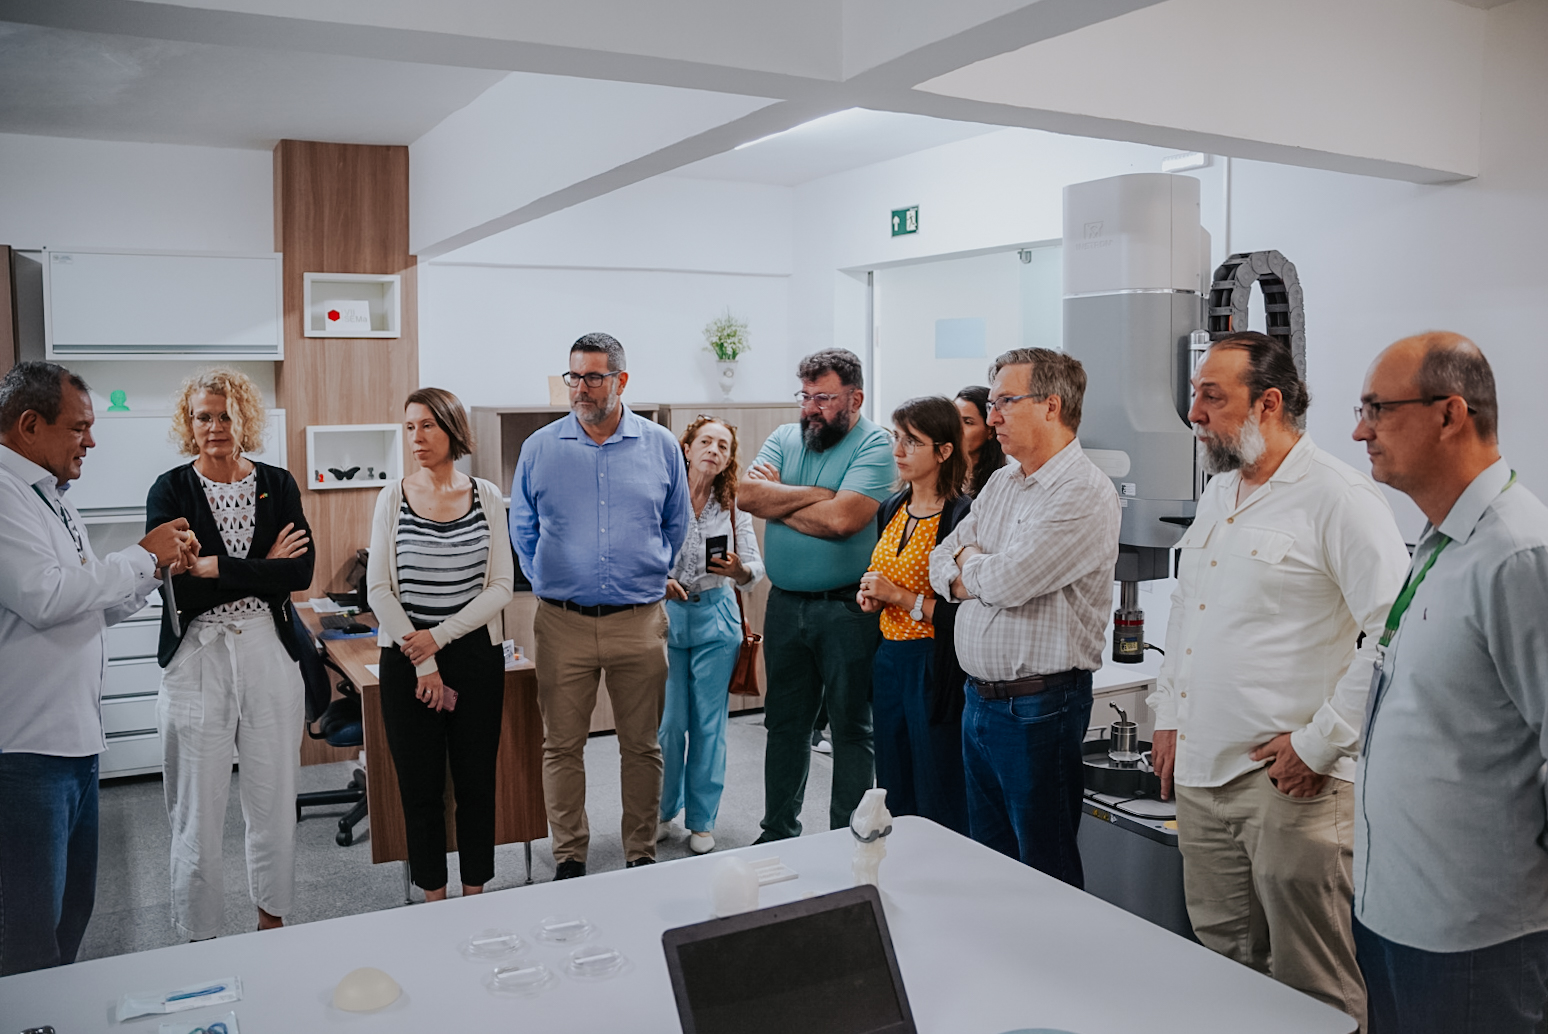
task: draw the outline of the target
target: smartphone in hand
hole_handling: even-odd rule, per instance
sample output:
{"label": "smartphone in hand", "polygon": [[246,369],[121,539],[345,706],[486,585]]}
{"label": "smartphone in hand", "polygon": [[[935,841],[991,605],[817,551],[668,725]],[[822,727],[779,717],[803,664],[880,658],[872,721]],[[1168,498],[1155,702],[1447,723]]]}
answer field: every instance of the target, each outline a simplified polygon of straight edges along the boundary
{"label": "smartphone in hand", "polygon": [[728,536],[724,535],[706,537],[706,559],[713,559],[717,558],[723,560],[728,556]]}

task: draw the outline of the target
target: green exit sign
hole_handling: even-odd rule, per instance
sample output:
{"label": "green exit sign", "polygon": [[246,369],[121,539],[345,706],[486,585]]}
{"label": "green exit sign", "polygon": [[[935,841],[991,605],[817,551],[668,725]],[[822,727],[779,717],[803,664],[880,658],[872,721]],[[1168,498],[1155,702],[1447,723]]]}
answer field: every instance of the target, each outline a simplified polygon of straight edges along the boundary
{"label": "green exit sign", "polygon": [[919,205],[891,211],[891,233],[892,237],[916,233],[919,228]]}

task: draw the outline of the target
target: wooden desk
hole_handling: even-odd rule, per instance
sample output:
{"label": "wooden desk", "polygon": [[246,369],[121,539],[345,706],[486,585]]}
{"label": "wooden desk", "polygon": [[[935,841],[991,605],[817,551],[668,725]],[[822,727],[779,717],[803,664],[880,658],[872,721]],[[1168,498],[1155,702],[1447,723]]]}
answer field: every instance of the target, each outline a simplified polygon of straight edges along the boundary
{"label": "wooden desk", "polygon": [[[549,836],[542,784],[543,725],[538,706],[534,664],[525,658],[506,670],[502,727],[497,764],[496,844],[527,843],[527,876],[530,883],[530,842]],[[319,639],[334,661],[361,692],[372,863],[407,861],[406,831],[397,776],[383,724],[378,679],[364,666],[378,663],[380,651],[374,636],[343,640]],[[456,850],[451,777],[447,777],[447,850]],[[297,609],[315,636],[322,630],[318,618],[309,608]]]}

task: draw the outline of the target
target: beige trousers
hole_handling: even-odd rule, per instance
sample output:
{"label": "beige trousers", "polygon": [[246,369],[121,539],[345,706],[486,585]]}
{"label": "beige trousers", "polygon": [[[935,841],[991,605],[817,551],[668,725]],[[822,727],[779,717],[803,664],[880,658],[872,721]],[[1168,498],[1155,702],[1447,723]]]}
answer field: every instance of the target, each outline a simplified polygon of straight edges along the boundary
{"label": "beige trousers", "polygon": [[1330,778],[1320,796],[1294,799],[1277,790],[1262,767],[1215,788],[1176,787],[1179,845],[1183,853],[1186,903],[1194,932],[1205,946],[1346,1012],[1366,1028],[1366,991],[1356,961],[1351,924],[1354,793],[1350,782]]}
{"label": "beige trousers", "polygon": [[607,689],[614,714],[620,758],[622,809],[621,833],[627,861],[654,857],[664,767],[657,733],[662,717],[668,666],[666,612],[661,602],[602,617],[588,617],[540,601],[534,623],[538,701],[544,724],[543,785],[555,861],[586,861],[589,844],[584,755],[601,674],[606,673]]}

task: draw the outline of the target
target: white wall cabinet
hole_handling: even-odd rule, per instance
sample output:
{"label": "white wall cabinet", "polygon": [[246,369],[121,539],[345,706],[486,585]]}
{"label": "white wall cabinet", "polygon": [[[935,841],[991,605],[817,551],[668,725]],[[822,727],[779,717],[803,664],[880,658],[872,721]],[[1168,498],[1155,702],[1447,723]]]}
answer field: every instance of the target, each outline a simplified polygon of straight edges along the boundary
{"label": "white wall cabinet", "polygon": [[149,359],[181,358],[278,360],[283,358],[282,256],[277,253],[239,255],[160,252],[130,252],[93,249],[48,249],[43,254],[45,341],[47,358],[64,360],[84,358]]}
{"label": "white wall cabinet", "polygon": [[[83,462],[81,477],[72,484],[68,499],[88,518],[106,513],[138,510],[143,515],[148,489],[163,472],[189,461],[170,440],[171,415],[166,413],[102,413],[91,430],[96,443]],[[262,451],[247,454],[249,458],[284,468],[286,462],[285,410],[268,410]]]}

